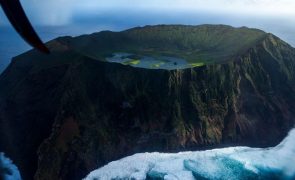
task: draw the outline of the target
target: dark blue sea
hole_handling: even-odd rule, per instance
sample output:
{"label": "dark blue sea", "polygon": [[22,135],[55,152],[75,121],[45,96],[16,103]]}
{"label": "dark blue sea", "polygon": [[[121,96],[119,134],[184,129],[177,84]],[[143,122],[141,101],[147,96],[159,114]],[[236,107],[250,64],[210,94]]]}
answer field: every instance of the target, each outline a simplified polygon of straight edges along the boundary
{"label": "dark blue sea", "polygon": [[[35,27],[36,31],[45,42],[60,36],[74,36],[96,32],[103,30],[107,30],[118,31],[138,26],[162,24],[185,24],[189,25],[210,24],[225,24],[237,27],[245,26],[253,28],[257,28],[274,34],[295,47],[295,25],[284,19],[277,18],[253,17],[246,16],[248,17],[225,15],[200,13],[170,12],[149,12],[132,11],[124,13],[114,12],[110,12],[102,14],[82,14],[76,17],[73,17],[73,22],[69,25],[57,26],[39,26]],[[30,48],[9,25],[4,26],[0,26],[0,74],[7,67],[10,62],[12,57],[16,56],[30,49]]]}
{"label": "dark blue sea", "polygon": [[[140,12],[133,14],[124,13],[124,15],[118,14],[96,15],[73,17],[73,24],[60,26],[39,26],[35,27],[42,40],[46,42],[60,36],[77,36],[83,34],[88,34],[105,30],[119,31],[125,29],[137,26],[161,24],[186,24],[190,25],[209,24],[225,24],[237,27],[244,26],[261,29],[274,34],[295,47],[295,25],[289,22],[278,19],[272,19],[253,17],[222,16],[216,15],[192,14],[163,14],[159,13],[147,14]],[[281,145],[267,150],[261,149],[239,148],[238,149],[232,148],[228,151],[218,150],[210,152],[209,154],[215,153],[233,158],[239,158],[238,160],[245,163],[242,169],[250,170],[256,173],[265,173],[264,169],[260,170],[262,166],[271,170],[278,170],[278,174],[293,180],[295,176],[294,166],[290,166],[290,162],[294,164],[294,139],[295,135],[294,131],[288,136],[286,141],[283,141]],[[25,43],[13,29],[10,25],[5,26],[0,26],[0,74],[8,66],[12,58],[32,48]],[[0,162],[14,171],[10,179],[21,179],[16,166],[0,152]],[[116,174],[113,167],[110,165],[103,169],[99,169],[90,174],[89,177],[104,177],[105,174]],[[234,173],[238,172],[226,167],[232,163],[225,158],[226,164],[223,163],[224,158],[221,158],[220,166],[216,167],[212,166],[223,172]],[[191,171],[199,174],[204,172],[198,172],[193,168],[198,165],[200,153],[195,153],[193,161],[187,161]],[[186,157],[182,158],[180,153],[176,159],[179,162],[174,170],[183,171],[182,165]],[[126,167],[122,159],[123,168],[126,172],[127,176],[130,171],[136,169],[131,166],[131,168]],[[156,176],[159,169],[164,170],[158,172],[169,174],[171,169],[167,169],[161,167],[156,170]],[[254,164],[248,163],[254,158],[258,158],[262,164]],[[212,174],[206,172],[212,169],[209,167],[203,171],[210,175],[208,178],[213,177],[218,177]],[[155,162],[156,165],[161,164],[171,163],[168,159],[163,162]],[[210,155],[208,163],[215,164],[216,158],[212,160]],[[270,157],[276,157],[281,158],[281,161],[274,160]],[[121,164],[114,163],[114,167],[121,167]],[[145,166],[150,164],[145,161],[141,161]],[[265,152],[269,154],[265,157]],[[150,155],[153,161],[153,155]],[[128,166],[130,164],[126,159]],[[139,167],[146,167],[141,165]]]}
{"label": "dark blue sea", "polygon": [[[26,51],[31,49],[31,47],[24,41],[21,38],[15,31],[12,27],[8,26],[3,26],[5,27],[0,27],[0,73],[2,73],[4,69],[8,66],[12,58]],[[58,26],[54,27],[50,26],[36,27],[36,29],[39,35],[44,42],[46,42],[60,36],[75,36],[103,30],[98,27],[97,30],[94,26],[90,27],[86,27],[80,28],[76,26],[72,25],[70,26]]]}

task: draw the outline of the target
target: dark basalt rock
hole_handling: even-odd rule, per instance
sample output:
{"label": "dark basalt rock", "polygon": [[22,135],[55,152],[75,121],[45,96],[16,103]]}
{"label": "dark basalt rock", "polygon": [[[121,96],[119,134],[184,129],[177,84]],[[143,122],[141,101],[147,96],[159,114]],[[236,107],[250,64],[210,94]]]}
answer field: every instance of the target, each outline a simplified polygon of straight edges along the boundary
{"label": "dark basalt rock", "polygon": [[171,152],[232,145],[241,145],[265,147],[277,144],[294,125],[295,107],[295,50],[290,46],[271,34],[267,34],[264,38],[256,42],[242,53],[235,56],[223,63],[207,65],[202,67],[179,70],[156,70],[135,68],[118,64],[99,61],[75,51],[63,43],[66,38],[52,41],[48,45],[53,53],[49,56],[43,55],[35,51],[31,51],[16,57],[0,78],[0,151],[6,152],[13,160],[20,169],[24,179],[80,179],[84,177],[91,171],[111,161],[134,153],[152,151]]}

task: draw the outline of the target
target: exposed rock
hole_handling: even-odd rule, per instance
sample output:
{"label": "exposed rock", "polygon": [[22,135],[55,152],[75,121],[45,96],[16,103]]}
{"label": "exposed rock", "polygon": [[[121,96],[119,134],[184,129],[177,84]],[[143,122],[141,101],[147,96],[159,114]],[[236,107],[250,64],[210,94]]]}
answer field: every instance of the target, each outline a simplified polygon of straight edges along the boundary
{"label": "exposed rock", "polygon": [[0,150],[6,152],[18,166],[24,178],[45,180],[54,179],[80,179],[96,168],[108,162],[134,153],[156,151],[171,152],[230,145],[267,146],[274,145],[281,141],[294,124],[295,110],[295,49],[271,34],[268,34],[251,47],[223,63],[213,64],[195,68],[180,70],[155,70],[135,68],[119,64],[99,61],[72,50],[64,44],[65,38],[48,43],[53,52],[50,56],[42,55],[35,51],[28,52],[15,58],[0,78]]}

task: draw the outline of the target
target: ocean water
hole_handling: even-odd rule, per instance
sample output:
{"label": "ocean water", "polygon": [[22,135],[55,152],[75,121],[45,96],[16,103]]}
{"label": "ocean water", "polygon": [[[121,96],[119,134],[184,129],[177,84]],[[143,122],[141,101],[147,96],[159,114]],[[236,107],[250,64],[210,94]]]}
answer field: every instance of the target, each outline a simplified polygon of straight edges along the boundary
{"label": "ocean water", "polygon": [[[121,52],[119,53],[114,53],[112,57],[108,57],[107,56],[106,61],[115,63],[119,63],[125,65],[129,65],[133,67],[149,69],[165,69],[169,70],[182,69],[193,67],[195,67],[193,65],[188,63],[185,59],[172,57],[164,56],[159,57],[155,58],[155,57],[146,56],[138,57],[138,59],[130,59],[129,57],[135,54],[133,54]],[[202,62],[198,64],[202,65]]]}
{"label": "ocean water", "polygon": [[[118,31],[138,26],[164,24],[184,24],[189,25],[212,24],[225,24],[237,27],[245,26],[253,28],[257,28],[274,34],[295,47],[295,25],[293,22],[294,18],[288,17],[279,17],[239,16],[231,14],[218,14],[202,12],[162,11],[152,11],[131,10],[127,11],[111,11],[92,13],[81,13],[72,17],[71,23],[60,26],[36,26],[35,28],[41,39],[45,42],[60,36],[66,36],[64,35],[74,36],[96,32],[103,30],[107,30]],[[12,57],[16,56],[32,48],[26,44],[11,27],[12,26],[0,26],[0,73],[7,67]]]}
{"label": "ocean water", "polygon": [[[156,152],[152,153],[142,153],[133,155],[120,160],[111,162],[105,166],[91,172],[84,180],[90,180],[99,179],[103,180],[114,179],[126,179],[143,180],[148,177],[153,179],[174,180],[214,179],[227,180],[242,180],[255,179],[266,180],[270,179],[287,180],[291,180],[295,179],[295,129],[292,129],[284,140],[275,147],[267,148],[233,147],[203,151],[183,152],[173,154]],[[0,153],[0,180],[2,175],[5,180],[21,180],[20,173],[16,167],[9,158],[5,157],[4,153]]]}
{"label": "ocean water", "polygon": [[[285,140],[279,145],[273,148],[265,149],[242,147],[234,147],[207,151],[189,152],[184,152],[176,154],[150,153],[137,154],[118,161],[112,162],[105,166],[90,173],[86,179],[99,178],[104,179],[124,177],[139,179],[144,179],[147,175],[151,177],[158,177],[164,179],[192,179],[195,177],[232,179],[237,177],[246,179],[259,176],[264,177],[275,176],[279,179],[295,179],[294,173],[295,155],[295,130],[292,130]],[[73,23],[68,25],[58,26],[39,26],[35,27],[42,40],[45,42],[60,36],[73,36],[106,30],[117,31],[138,26],[162,24],[186,24],[190,25],[209,24],[225,24],[237,27],[246,26],[254,28],[258,28],[276,35],[295,47],[295,24],[283,19],[259,17],[240,17],[229,15],[190,13],[164,13],[155,12],[151,13],[135,12],[129,12],[119,13],[111,12],[108,14],[96,14],[84,15],[73,17]],[[0,26],[0,74],[7,67],[11,60],[11,58],[31,49],[10,26]],[[19,173],[15,165],[6,157],[0,153],[0,171],[4,165],[7,169],[11,169],[15,176],[7,175],[6,179],[18,177]]]}
{"label": "ocean water", "polygon": [[[10,62],[12,58],[31,49],[31,47],[24,41],[22,39],[15,31],[12,27],[8,26],[0,26],[0,73],[7,67]],[[84,34],[86,34],[103,30],[101,27],[97,26],[83,26],[69,25],[67,26],[42,26],[36,27],[36,31],[37,31],[41,39],[45,42],[61,36],[76,36]]]}
{"label": "ocean water", "polygon": [[19,171],[18,169],[9,158],[6,157],[4,153],[0,153],[0,179],[3,180],[21,180],[21,176]]}
{"label": "ocean water", "polygon": [[233,147],[203,151],[187,152],[183,152],[175,154],[159,153],[142,153],[127,157],[117,161],[111,162],[105,166],[90,173],[84,180],[103,179],[126,179],[143,180],[147,178],[155,179],[172,180],[216,179],[225,180],[240,180],[257,179],[266,180],[270,179],[289,180],[295,179],[295,129],[290,131],[288,136],[277,146],[270,148]]}

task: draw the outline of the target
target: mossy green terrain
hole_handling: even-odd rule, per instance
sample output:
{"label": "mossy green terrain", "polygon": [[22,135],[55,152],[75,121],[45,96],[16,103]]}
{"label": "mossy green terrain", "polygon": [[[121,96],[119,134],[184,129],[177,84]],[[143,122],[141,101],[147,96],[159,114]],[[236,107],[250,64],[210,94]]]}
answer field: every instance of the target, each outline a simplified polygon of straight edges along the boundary
{"label": "mossy green terrain", "polygon": [[166,62],[160,62],[158,63],[152,64],[151,67],[155,67],[156,68],[160,67],[161,65],[165,63]]}
{"label": "mossy green terrain", "polygon": [[140,60],[130,59],[132,60],[124,61],[123,64],[126,65],[136,65],[140,63]]}
{"label": "mossy green terrain", "polygon": [[[219,25],[205,25],[203,26],[150,26],[119,32],[102,32],[75,38],[67,37],[59,38],[46,44],[51,50],[51,55],[45,55],[35,50],[29,51],[13,59],[9,66],[0,77],[0,151],[7,152],[19,168],[24,179],[49,180],[53,179],[66,180],[82,179],[91,171],[112,161],[138,152],[173,152],[239,145],[260,147],[273,146],[282,140],[290,129],[294,127],[295,107],[295,49],[273,35],[258,30],[246,28],[235,28]],[[104,62],[104,58],[112,56],[113,52],[128,52],[133,55],[126,55],[126,59],[131,59],[130,64],[136,64],[144,55],[156,57],[162,60],[165,56],[186,58],[194,68],[168,70],[137,68],[116,63]]]}
{"label": "mossy green terrain", "polygon": [[200,62],[198,63],[191,63],[189,64],[193,67],[198,67],[206,65],[204,62]]}
{"label": "mossy green terrain", "polygon": [[124,52],[131,53],[137,56],[148,56],[156,58],[163,56],[175,57],[184,59],[188,61],[188,63],[200,63],[209,64],[222,62],[230,60],[251,47],[257,42],[265,37],[268,34],[258,29],[245,28],[247,27],[235,28],[230,26],[220,25],[205,25],[193,26],[171,25],[160,25],[156,26],[151,26],[139,27],[119,32],[105,31],[88,35],[84,35],[79,37],[73,38],[59,39],[80,53],[89,57],[103,60],[108,56],[116,52]]}

